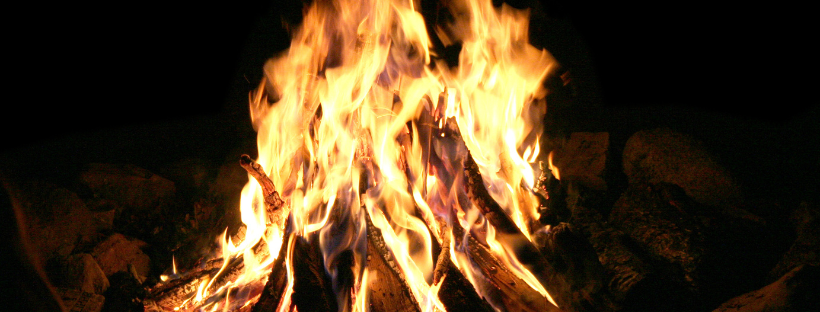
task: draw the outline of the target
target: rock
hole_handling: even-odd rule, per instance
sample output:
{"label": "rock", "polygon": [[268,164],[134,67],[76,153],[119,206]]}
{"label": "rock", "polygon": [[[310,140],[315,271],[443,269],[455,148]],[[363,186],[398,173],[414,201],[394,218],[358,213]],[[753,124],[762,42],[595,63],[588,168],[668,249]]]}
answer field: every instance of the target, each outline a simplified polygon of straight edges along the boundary
{"label": "rock", "polygon": [[79,197],[74,193],[66,189],[44,182],[25,182],[18,185],[16,194],[12,195],[16,197],[26,220],[25,229],[34,250],[39,263],[45,263],[57,256],[66,257],[80,244],[90,242],[98,229],[94,225],[92,214]]}
{"label": "rock", "polygon": [[624,148],[623,155],[623,166],[630,183],[669,183],[677,185],[684,189],[688,196],[701,203],[713,206],[737,205],[741,199],[741,189],[729,172],[718,164],[714,156],[709,153],[700,142],[689,136],[667,129],[660,129],[639,131],[629,138]]}
{"label": "rock", "polygon": [[113,200],[126,208],[130,208],[140,211],[156,212],[157,208],[172,201],[176,191],[174,183],[145,169],[132,165],[124,165],[95,163],[89,165],[89,169],[80,174],[80,182],[91,190],[95,197]]}
{"label": "rock", "polygon": [[722,312],[734,311],[738,312],[769,311],[820,311],[820,300],[816,295],[817,289],[820,289],[820,267],[811,265],[801,265],[793,269],[776,281],[760,289],[738,296],[727,301],[714,310]]}
{"label": "rock", "polygon": [[803,202],[798,209],[793,212],[790,219],[795,226],[796,238],[788,250],[770,273],[770,278],[774,277],[781,276],[786,272],[800,265],[804,264],[820,266],[820,209],[811,205],[807,202]]}
{"label": "rock", "polygon": [[577,181],[581,183],[586,187],[597,190],[606,190],[606,183],[603,179],[606,166],[607,154],[609,143],[609,134],[606,132],[576,132],[571,134],[565,144],[552,152],[551,159],[553,170],[553,175],[563,182],[566,181]]}
{"label": "rock", "polygon": [[85,292],[99,294],[104,293],[110,285],[108,280],[105,274],[95,260],[90,254],[83,253],[72,255],[60,261],[58,272],[54,272],[52,279],[57,286],[66,288],[79,289]]}
{"label": "rock", "polygon": [[102,310],[105,302],[105,296],[100,295],[75,289],[59,288],[57,290],[59,296],[60,296],[67,311],[76,312],[98,312]]}
{"label": "rock", "polygon": [[118,272],[110,276],[111,286],[105,294],[106,301],[103,311],[120,312],[130,312],[145,311],[144,301],[148,291],[128,272]]}
{"label": "rock", "polygon": [[209,183],[213,180],[216,171],[217,165],[210,161],[197,158],[186,158],[169,164],[163,167],[159,170],[159,174],[168,179],[173,181],[179,192],[183,193],[192,197],[201,196],[208,190]]}
{"label": "rock", "polygon": [[108,277],[117,272],[128,272],[128,265],[132,264],[140,276],[147,276],[150,272],[150,258],[140,249],[148,244],[136,239],[129,239],[120,233],[115,233],[99,244],[94,248],[91,254],[97,262],[104,273]]}
{"label": "rock", "polygon": [[93,198],[84,200],[90,210],[95,227],[99,230],[112,230],[114,227],[115,218],[117,217],[117,211],[123,211],[119,204],[111,200],[99,198]]}

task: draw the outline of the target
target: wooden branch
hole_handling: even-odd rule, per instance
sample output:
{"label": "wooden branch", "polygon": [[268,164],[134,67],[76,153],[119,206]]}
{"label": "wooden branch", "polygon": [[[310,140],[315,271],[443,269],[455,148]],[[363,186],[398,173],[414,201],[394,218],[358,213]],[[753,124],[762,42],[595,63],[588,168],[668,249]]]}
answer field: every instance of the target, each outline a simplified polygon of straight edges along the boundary
{"label": "wooden branch", "polygon": [[267,211],[270,213],[278,210],[284,205],[284,201],[282,200],[273,183],[267,175],[261,165],[253,161],[247,153],[240,156],[240,165],[259,183],[262,188]]}
{"label": "wooden branch", "polygon": [[231,259],[223,271],[219,276],[214,277],[221,269],[223,259],[216,259],[209,261],[207,265],[203,268],[198,268],[182,274],[180,278],[156,285],[150,289],[147,298],[151,299],[161,306],[166,307],[176,307],[186,299],[195,295],[197,289],[205,279],[218,278],[212,288],[217,288],[229,280],[244,268],[243,256],[241,254],[236,257]]}

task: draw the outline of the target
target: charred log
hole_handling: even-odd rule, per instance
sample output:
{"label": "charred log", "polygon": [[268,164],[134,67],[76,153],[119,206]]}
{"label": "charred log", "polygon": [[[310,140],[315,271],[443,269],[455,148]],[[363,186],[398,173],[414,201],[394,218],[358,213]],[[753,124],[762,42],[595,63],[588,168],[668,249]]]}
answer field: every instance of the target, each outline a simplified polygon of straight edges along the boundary
{"label": "charred log", "polygon": [[367,248],[366,265],[370,273],[368,287],[368,299],[371,310],[376,312],[387,311],[397,311],[420,312],[419,305],[412,293],[398,264],[391,252],[387,247],[380,230],[371,222],[369,214],[365,213],[365,218],[367,225]]}
{"label": "charred log", "polygon": [[609,278],[608,289],[614,301],[627,311],[645,311],[654,310],[685,311],[691,309],[692,303],[697,301],[693,293],[686,288],[683,283],[671,280],[658,270],[654,264],[639,249],[629,236],[606,221],[599,211],[588,206],[595,205],[595,201],[589,202],[586,198],[593,197],[583,193],[584,189],[578,185],[570,188],[569,204],[572,214],[571,223],[589,242],[597,254],[598,259],[606,270]]}
{"label": "charred log", "polygon": [[165,307],[175,307],[186,299],[194,296],[199,285],[207,279],[213,278],[217,278],[216,285],[222,285],[244,269],[243,255],[240,255],[229,260],[222,273],[220,273],[224,260],[220,258],[207,261],[203,267],[193,269],[189,272],[183,273],[179,278],[163,283],[158,284],[148,290],[148,294],[147,298],[153,300],[159,305]]}
{"label": "charred log", "polygon": [[279,254],[272,264],[272,268],[267,282],[259,299],[252,309],[253,312],[263,312],[276,311],[281,303],[288,286],[288,277],[286,259],[288,252],[292,235],[284,235],[283,242]]}
{"label": "charred log", "polygon": [[280,211],[284,205],[284,201],[276,190],[275,186],[265,172],[263,167],[259,164],[253,161],[247,154],[243,154],[240,158],[240,164],[261,186],[263,193],[265,206],[268,218],[271,218],[270,223],[275,224],[283,230],[286,214]]}
{"label": "charred log", "polygon": [[[514,246],[514,251],[517,258],[539,281],[562,309],[569,311],[582,311],[588,308],[601,311],[612,310],[611,306],[599,303],[590,298],[577,297],[565,292],[574,288],[571,278],[555,270],[553,266],[521,231],[495,200],[491,196],[484,186],[479,169],[469,153],[463,162],[465,175],[464,188],[473,205],[478,208],[490,224],[494,226],[498,233],[499,240],[503,241],[509,246]],[[586,302],[573,302],[573,300],[581,300]]]}
{"label": "charred log", "polygon": [[541,172],[534,188],[533,192],[536,196],[539,202],[539,212],[540,216],[539,221],[545,225],[556,225],[561,222],[565,222],[569,220],[570,214],[566,204],[566,192],[563,191],[561,182],[553,176],[552,171],[542,161],[539,165]]}
{"label": "charred log", "polygon": [[294,280],[292,301],[296,306],[299,311],[337,311],[338,309],[330,278],[325,270],[323,257],[318,242],[319,242],[318,235],[313,235],[312,239],[308,240],[303,237],[295,237],[292,257]]}
{"label": "charred log", "polygon": [[[616,203],[610,216],[610,221],[630,237],[643,250],[657,260],[672,264],[692,290],[696,292],[700,289],[703,283],[703,277],[698,270],[704,260],[705,246],[704,227],[692,216],[664,199],[661,193],[661,189],[669,185],[644,185],[642,186],[631,186]],[[672,271],[673,275],[679,275]]]}
{"label": "charred log", "polygon": [[559,296],[568,304],[560,307],[568,311],[606,311],[618,309],[607,287],[608,276],[593,247],[590,243],[567,223],[560,223],[547,231],[537,233],[533,239],[535,243],[557,274],[557,278],[562,282],[557,285],[564,288],[558,288],[554,296]]}
{"label": "charred log", "polygon": [[483,245],[471,235],[467,234],[461,226],[456,223],[453,226],[453,237],[455,248],[468,253],[471,261],[480,271],[486,283],[477,286],[483,288],[487,300],[497,307],[511,311],[561,311],[547,300],[548,299],[531,287],[494,256],[487,246]]}

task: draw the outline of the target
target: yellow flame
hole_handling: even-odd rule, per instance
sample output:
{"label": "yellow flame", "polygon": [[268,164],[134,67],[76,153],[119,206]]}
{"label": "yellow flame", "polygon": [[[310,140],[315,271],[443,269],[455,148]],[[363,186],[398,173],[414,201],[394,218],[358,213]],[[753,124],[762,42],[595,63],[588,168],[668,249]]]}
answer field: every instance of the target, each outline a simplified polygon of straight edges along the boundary
{"label": "yellow flame", "polygon": [[[225,233],[221,239],[223,263],[219,276],[231,259],[241,256],[245,268],[236,285],[266,278],[272,263],[282,247],[288,248],[286,255],[288,286],[279,310],[291,309],[293,236],[283,247],[283,234],[307,236],[320,230],[320,238],[330,234],[325,229],[337,222],[351,222],[339,226],[352,229],[346,239],[366,239],[359,218],[333,218],[339,212],[362,217],[359,206],[365,208],[403,271],[412,294],[423,310],[445,310],[437,295],[440,285],[429,285],[434,270],[433,239],[442,240],[438,219],[461,223],[467,232],[480,217],[475,208],[458,206],[460,157],[469,150],[480,169],[491,195],[529,238],[528,221],[537,219],[537,201],[526,191],[534,186],[533,164],[539,156],[540,125],[545,109],[535,108],[546,93],[542,83],[553,63],[552,56],[528,43],[528,11],[514,9],[506,5],[494,7],[490,0],[462,0],[447,3],[455,19],[434,29],[444,44],[462,43],[458,66],[452,68],[430,51],[432,46],[423,17],[417,10],[415,0],[340,0],[315,2],[305,12],[302,26],[295,34],[289,49],[264,64],[265,77],[256,92],[249,96],[252,123],[257,133],[258,160],[286,204],[279,211],[266,211],[264,193],[254,177],[243,188],[239,205],[245,234],[236,242]],[[495,238],[490,225],[487,239],[492,251],[529,284],[550,298],[540,285]],[[356,298],[347,309],[367,311],[367,283],[377,273],[358,267]],[[420,133],[433,133],[432,127],[446,128],[453,119],[462,139],[447,138],[444,130],[425,147]],[[478,277],[462,254],[450,249],[450,258],[474,285]],[[344,248],[352,248],[353,243],[331,244],[332,240],[319,238],[326,263]],[[217,280],[214,276],[200,285],[194,301],[200,302]],[[421,155],[436,153],[441,172],[428,172],[430,166]],[[431,119],[438,125],[420,124],[423,112],[440,114]],[[267,91],[276,93],[275,103],[269,105]],[[289,215],[291,227],[287,230],[283,220]],[[458,220],[448,220],[454,209]],[[262,241],[267,247],[255,249]]]}

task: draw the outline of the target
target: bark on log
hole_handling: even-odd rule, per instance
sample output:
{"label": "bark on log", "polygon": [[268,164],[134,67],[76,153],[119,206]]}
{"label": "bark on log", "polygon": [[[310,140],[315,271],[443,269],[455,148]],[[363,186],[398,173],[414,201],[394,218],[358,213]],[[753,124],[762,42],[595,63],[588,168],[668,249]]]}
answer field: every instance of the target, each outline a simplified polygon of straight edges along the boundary
{"label": "bark on log", "polygon": [[393,255],[387,247],[380,230],[371,222],[369,214],[365,212],[367,244],[366,265],[369,271],[368,291],[367,295],[371,312],[392,311],[420,312],[419,305],[408,286],[405,278]]}
{"label": "bark on log", "polygon": [[705,230],[698,220],[665,197],[662,193],[675,186],[665,184],[659,185],[631,185],[616,203],[610,215],[610,223],[616,226],[629,236],[641,250],[652,256],[653,260],[668,263],[672,265],[669,276],[679,276],[695,292],[701,291],[705,279],[701,272],[706,250]]}
{"label": "bark on log", "polygon": [[249,155],[243,154],[240,158],[240,165],[259,183],[262,188],[267,215],[271,224],[276,224],[282,231],[284,228],[284,224],[287,217],[287,212],[283,211],[284,201],[276,190],[275,186],[265,172],[263,167],[251,159]]}
{"label": "bark on log", "polygon": [[607,286],[608,276],[595,251],[590,243],[567,223],[561,223],[546,232],[539,232],[533,238],[536,245],[556,272],[560,287],[554,296],[560,296],[567,305],[560,308],[569,311],[609,311],[618,309]]}
{"label": "bark on log", "polygon": [[[560,308],[573,312],[572,308],[581,305],[570,301],[570,296],[561,294],[562,290],[571,289],[567,284],[567,280],[554,270],[552,266],[522,232],[491,196],[485,187],[478,167],[469,152],[463,163],[465,177],[464,182],[464,189],[474,206],[478,208],[490,224],[496,228],[498,239],[508,246],[513,246],[516,257],[526,269],[531,272],[551,295]],[[610,309],[602,306],[596,308],[604,311]]]}
{"label": "bark on log", "polygon": [[[196,290],[205,279],[213,278],[220,270],[223,264],[222,259],[215,259],[208,261],[206,265],[200,268],[196,268],[189,272],[184,273],[178,278],[165,283],[158,284],[149,290],[149,294],[147,298],[153,300],[159,305],[163,307],[176,307],[186,299],[192,297],[196,294]],[[244,268],[243,256],[239,255],[231,260],[220,275],[216,277],[218,279],[211,288],[216,288],[224,284]]]}
{"label": "bark on log", "polygon": [[267,282],[259,299],[253,306],[252,312],[272,312],[277,310],[285,294],[288,284],[288,279],[285,259],[286,259],[291,239],[291,235],[287,234],[283,236],[283,243],[277,258],[273,261],[272,269]]}
{"label": "bark on log", "polygon": [[542,295],[517,276],[491,253],[490,249],[468,234],[465,240],[465,231],[457,222],[453,226],[453,237],[455,248],[469,253],[470,259],[480,271],[486,283],[478,286],[482,288],[486,299],[496,307],[508,311],[561,311],[549,302],[547,298]]}

